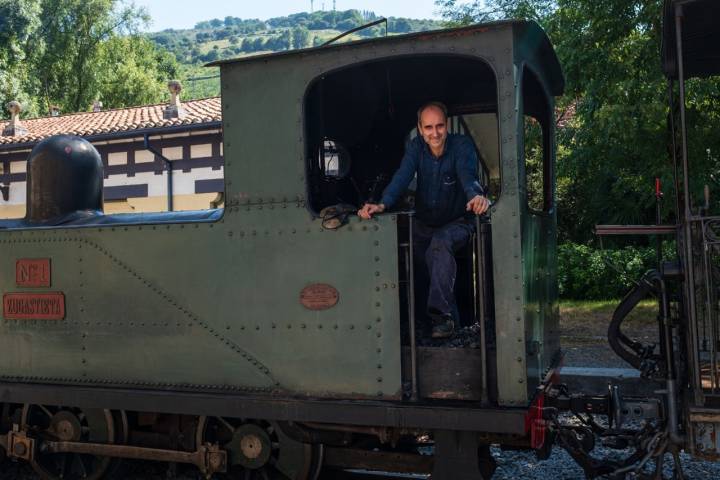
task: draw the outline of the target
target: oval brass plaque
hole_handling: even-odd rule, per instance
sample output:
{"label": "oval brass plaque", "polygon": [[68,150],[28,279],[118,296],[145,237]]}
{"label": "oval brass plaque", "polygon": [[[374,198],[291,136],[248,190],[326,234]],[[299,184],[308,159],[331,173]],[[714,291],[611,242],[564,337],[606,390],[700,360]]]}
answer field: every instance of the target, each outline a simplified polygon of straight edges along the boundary
{"label": "oval brass plaque", "polygon": [[339,299],[339,293],[333,286],[326,284],[312,284],[305,287],[300,293],[300,303],[306,308],[310,310],[323,310],[331,308],[336,305]]}

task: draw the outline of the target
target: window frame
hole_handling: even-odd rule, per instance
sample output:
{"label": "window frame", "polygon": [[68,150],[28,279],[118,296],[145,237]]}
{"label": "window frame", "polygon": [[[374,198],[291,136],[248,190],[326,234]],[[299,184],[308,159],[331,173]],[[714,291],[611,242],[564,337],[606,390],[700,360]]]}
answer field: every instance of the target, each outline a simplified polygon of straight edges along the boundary
{"label": "window frame", "polygon": [[[520,105],[518,122],[521,135],[521,144],[518,149],[520,154],[519,161],[522,167],[523,175],[522,189],[525,193],[525,204],[529,212],[535,215],[548,216],[553,214],[555,209],[554,166],[554,144],[553,139],[554,135],[552,102],[545,86],[541,81],[539,76],[534,69],[524,62],[521,69],[520,94]],[[529,197],[525,136],[525,125],[526,117],[534,119],[538,124],[541,130],[542,142],[541,140],[543,165],[542,177],[543,209],[539,210],[530,206]],[[541,118],[526,113],[526,87],[525,82],[529,72],[539,89],[543,106]]]}

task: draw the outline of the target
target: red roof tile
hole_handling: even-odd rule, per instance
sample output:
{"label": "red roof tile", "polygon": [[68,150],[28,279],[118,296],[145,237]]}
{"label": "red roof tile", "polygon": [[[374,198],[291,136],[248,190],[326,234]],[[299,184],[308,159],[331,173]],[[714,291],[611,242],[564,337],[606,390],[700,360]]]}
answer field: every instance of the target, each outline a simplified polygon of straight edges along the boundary
{"label": "red roof tile", "polygon": [[69,134],[81,136],[89,136],[119,132],[130,132],[134,130],[153,128],[162,128],[202,123],[218,122],[222,120],[220,96],[206,99],[186,101],[182,103],[185,113],[181,118],[163,119],[163,112],[167,104],[150,105],[103,111],[71,114],[54,117],[46,117],[31,119],[21,119],[22,126],[28,130],[28,134],[21,136],[2,136],[1,133],[9,121],[0,121],[0,145],[16,144],[37,142],[47,137],[58,134]]}

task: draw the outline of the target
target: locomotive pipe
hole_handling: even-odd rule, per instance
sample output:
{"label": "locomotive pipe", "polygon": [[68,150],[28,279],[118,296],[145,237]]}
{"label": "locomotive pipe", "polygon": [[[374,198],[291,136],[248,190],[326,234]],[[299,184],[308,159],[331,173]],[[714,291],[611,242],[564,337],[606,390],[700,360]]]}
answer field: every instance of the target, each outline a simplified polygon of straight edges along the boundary
{"label": "locomotive pipe", "polygon": [[414,244],[413,239],[414,217],[412,211],[408,216],[409,229],[408,250],[409,254],[408,271],[408,280],[409,316],[409,329],[411,357],[411,401],[418,401],[417,358],[416,334],[415,315],[415,296],[414,273]]}
{"label": "locomotive pipe", "polygon": [[167,173],[167,209],[169,212],[174,210],[173,199],[173,170],[171,161],[160,152],[150,145],[149,140],[149,133],[144,133],[144,147],[149,151],[158,157],[164,162]]}
{"label": "locomotive pipe", "polygon": [[652,291],[659,290],[660,298],[660,333],[661,337],[666,389],[667,429],[670,440],[676,444],[681,444],[684,440],[679,431],[678,421],[677,388],[677,380],[674,368],[674,354],[672,336],[672,327],[670,323],[669,306],[665,282],[658,270],[651,270],[645,274],[637,286],[628,293],[614,312],[608,331],[608,339],[613,351],[638,370],[642,369],[644,359],[640,355],[644,348],[643,345],[630,339],[622,333],[620,328],[622,323],[627,316],[637,305],[643,299]]}
{"label": "locomotive pipe", "polygon": [[681,210],[680,201],[680,185],[679,180],[676,138],[676,131],[674,115],[674,105],[675,103],[673,91],[674,83],[671,77],[668,81],[668,99],[670,107],[669,121],[669,125],[671,133],[671,142],[673,166],[673,183],[675,190],[675,206],[676,222],[678,224]]}
{"label": "locomotive pipe", "polygon": [[654,279],[660,288],[661,322],[661,329],[662,339],[664,343],[664,354],[666,366],[665,370],[666,378],[666,391],[668,415],[668,433],[671,442],[679,445],[685,441],[679,432],[678,417],[679,415],[677,401],[678,397],[677,386],[677,377],[675,371],[675,366],[672,336],[672,327],[670,323],[669,304],[665,282],[661,274],[658,271],[654,272]]}
{"label": "locomotive pipe", "polygon": [[675,30],[679,89],[681,141],[682,153],[684,201],[684,216],[683,221],[684,239],[683,244],[685,252],[683,257],[685,261],[684,269],[685,275],[684,284],[688,310],[687,314],[690,330],[690,339],[692,347],[692,371],[694,395],[696,404],[703,404],[702,386],[700,382],[700,367],[698,355],[696,313],[694,270],[692,245],[691,218],[691,200],[690,195],[686,116],[686,106],[683,45],[682,38],[682,27],[683,9],[682,4],[675,4]]}
{"label": "locomotive pipe", "polygon": [[640,371],[642,360],[638,354],[643,347],[640,343],[633,341],[623,334],[620,327],[627,316],[637,305],[642,300],[652,291],[652,285],[648,280],[649,272],[641,280],[638,285],[631,290],[622,300],[614,312],[608,330],[608,340],[611,347],[615,353],[632,366]]}

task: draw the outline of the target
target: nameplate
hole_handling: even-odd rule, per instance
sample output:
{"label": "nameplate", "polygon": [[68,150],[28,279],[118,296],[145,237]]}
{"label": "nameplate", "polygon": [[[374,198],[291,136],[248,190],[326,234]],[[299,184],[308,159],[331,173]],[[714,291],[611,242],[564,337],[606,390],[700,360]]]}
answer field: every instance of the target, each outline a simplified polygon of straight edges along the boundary
{"label": "nameplate", "polygon": [[3,315],[6,320],[62,320],[65,316],[65,298],[63,293],[59,292],[49,292],[47,293],[7,293],[3,295]]}
{"label": "nameplate", "polygon": [[326,284],[313,284],[305,287],[300,294],[300,303],[306,308],[310,310],[323,310],[331,308],[337,304],[339,299],[339,293],[333,286]]}
{"label": "nameplate", "polygon": [[49,287],[51,284],[51,270],[49,257],[40,259],[19,259],[16,263],[16,286],[21,287]]}

